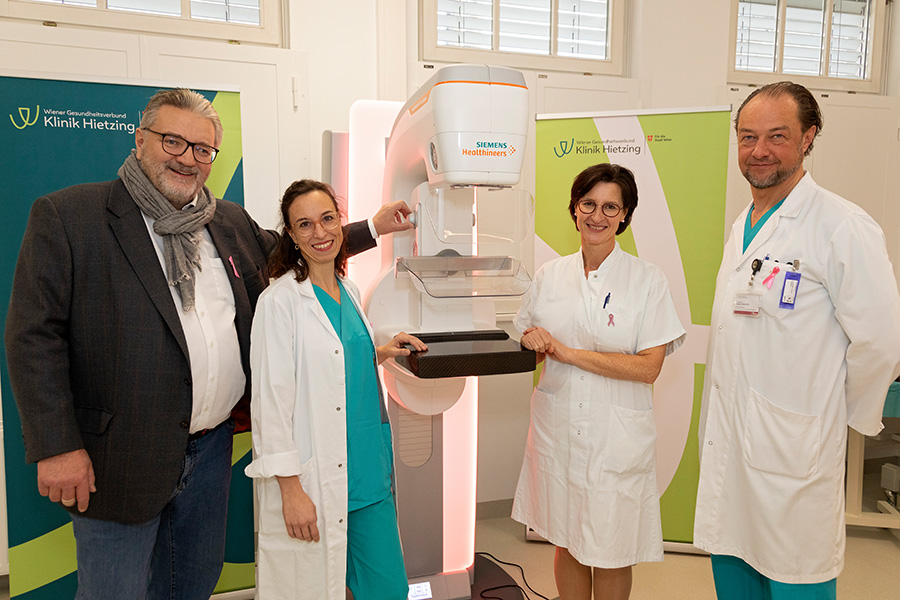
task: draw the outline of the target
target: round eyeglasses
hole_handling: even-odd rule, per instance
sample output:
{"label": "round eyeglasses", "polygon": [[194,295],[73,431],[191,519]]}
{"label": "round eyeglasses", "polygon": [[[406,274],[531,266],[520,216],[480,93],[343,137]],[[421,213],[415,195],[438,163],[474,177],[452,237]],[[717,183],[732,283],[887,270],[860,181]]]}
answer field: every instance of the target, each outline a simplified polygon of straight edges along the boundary
{"label": "round eyeglasses", "polygon": [[148,128],[141,128],[141,129],[160,136],[162,148],[168,154],[174,156],[182,156],[190,146],[194,158],[198,163],[207,164],[211,164],[215,159],[220,150],[206,144],[189,142],[178,136],[170,134],[164,134]]}
{"label": "round eyeglasses", "polygon": [[[623,208],[617,204],[611,202],[600,205],[601,211],[603,215],[609,218],[617,217],[623,210]],[[582,214],[589,215],[594,213],[598,205],[594,200],[586,199],[581,199],[577,205],[578,209]]]}
{"label": "round eyeglasses", "polygon": [[337,229],[341,226],[341,222],[337,213],[331,212],[325,214],[319,219],[300,219],[292,225],[293,231],[300,237],[311,237],[315,231],[316,224],[320,225],[325,231],[333,231]]}

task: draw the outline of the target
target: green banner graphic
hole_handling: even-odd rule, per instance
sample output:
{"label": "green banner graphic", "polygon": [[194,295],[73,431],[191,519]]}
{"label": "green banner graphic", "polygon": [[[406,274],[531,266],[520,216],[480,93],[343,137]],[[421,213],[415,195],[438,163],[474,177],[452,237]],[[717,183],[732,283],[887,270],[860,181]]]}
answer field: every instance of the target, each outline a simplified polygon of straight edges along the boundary
{"label": "green banner graphic", "polygon": [[[0,140],[0,181],[4,181],[3,216],[0,220],[0,338],[4,330],[15,265],[31,205],[36,198],[59,189],[80,183],[111,180],[134,145],[134,133],[148,99],[160,88],[150,86],[9,77],[0,77]],[[25,600],[55,600],[74,597],[76,562],[71,522],[66,512],[37,493],[35,465],[25,465],[21,426],[8,380],[5,345],[0,344],[0,379],[5,457],[10,557],[10,597]],[[250,434],[235,437],[225,567],[216,592],[254,587],[252,482],[242,474],[250,459]],[[211,100],[220,115],[225,132],[220,157],[215,163],[207,185],[217,197],[244,204],[239,93],[210,90],[196,90]]]}
{"label": "green banner graphic", "polygon": [[538,117],[536,128],[536,196],[535,200],[536,268],[548,259],[577,252],[581,241],[567,210],[572,180],[586,167],[600,163],[616,163],[633,170],[638,184],[639,202],[630,228],[616,239],[624,250],[663,267],[687,337],[683,346],[667,358],[664,369],[654,387],[654,410],[658,427],[657,458],[664,540],[691,543],[699,466],[697,455],[697,430],[709,323],[715,282],[724,243],[724,221],[730,110],[724,109],[623,114]]}

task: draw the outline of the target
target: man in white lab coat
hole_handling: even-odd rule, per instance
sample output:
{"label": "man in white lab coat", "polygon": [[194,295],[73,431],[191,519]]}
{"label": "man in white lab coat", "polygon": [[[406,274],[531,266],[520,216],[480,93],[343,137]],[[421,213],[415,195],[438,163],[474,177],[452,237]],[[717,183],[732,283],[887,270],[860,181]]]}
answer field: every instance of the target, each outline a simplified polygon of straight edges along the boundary
{"label": "man in white lab coat", "polygon": [[823,123],[815,97],[805,87],[783,81],[756,90],[742,104],[735,120],[740,168],[751,186],[753,201],[734,223],[717,279],[700,425],[700,476],[693,543],[711,554],[718,598],[732,600],[763,598],[823,599],[836,598],[836,577],[842,570],[845,540],[844,503],[844,468],[848,425],[866,435],[878,434],[887,387],[900,371],[900,299],[881,228],[859,207],[818,186],[802,166]]}

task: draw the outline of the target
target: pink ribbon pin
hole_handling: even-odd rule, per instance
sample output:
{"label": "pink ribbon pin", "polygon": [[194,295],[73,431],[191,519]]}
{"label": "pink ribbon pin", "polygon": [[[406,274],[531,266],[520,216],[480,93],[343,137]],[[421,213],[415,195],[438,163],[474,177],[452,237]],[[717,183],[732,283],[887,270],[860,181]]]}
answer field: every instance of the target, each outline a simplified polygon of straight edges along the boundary
{"label": "pink ribbon pin", "polygon": [[772,271],[765,279],[763,282],[764,285],[766,285],[767,289],[771,289],[775,276],[780,272],[780,268],[776,266]]}
{"label": "pink ribbon pin", "polygon": [[607,325],[609,326],[613,326],[615,325],[614,320],[614,316],[613,314],[609,314],[609,317]]}
{"label": "pink ribbon pin", "polygon": [[232,256],[229,256],[229,261],[233,269],[234,274],[237,278],[241,278],[237,270]]}

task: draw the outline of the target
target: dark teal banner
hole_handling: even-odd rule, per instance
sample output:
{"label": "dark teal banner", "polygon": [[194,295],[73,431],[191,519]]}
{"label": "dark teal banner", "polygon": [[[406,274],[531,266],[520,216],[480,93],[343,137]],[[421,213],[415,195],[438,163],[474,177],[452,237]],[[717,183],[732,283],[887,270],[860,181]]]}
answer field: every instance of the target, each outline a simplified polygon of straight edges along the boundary
{"label": "dark teal banner", "polygon": [[[121,164],[134,146],[134,133],[148,99],[160,88],[151,86],[9,77],[0,77],[0,172],[3,217],[0,221],[0,339],[4,332],[14,270],[32,201],[50,192],[76,184],[114,179]],[[26,600],[57,600],[74,597],[76,568],[72,528],[68,513],[37,493],[35,465],[25,465],[21,425],[9,384],[5,346],[0,343],[0,376],[7,493],[11,598]],[[254,570],[252,485],[242,472],[250,458],[249,433],[235,437],[225,568],[217,592],[254,587]],[[212,102],[221,117],[225,131],[221,154],[207,183],[215,195],[244,205],[239,93],[197,89]]]}

